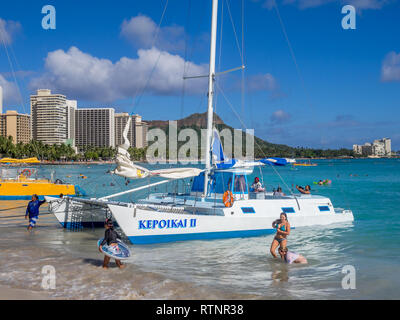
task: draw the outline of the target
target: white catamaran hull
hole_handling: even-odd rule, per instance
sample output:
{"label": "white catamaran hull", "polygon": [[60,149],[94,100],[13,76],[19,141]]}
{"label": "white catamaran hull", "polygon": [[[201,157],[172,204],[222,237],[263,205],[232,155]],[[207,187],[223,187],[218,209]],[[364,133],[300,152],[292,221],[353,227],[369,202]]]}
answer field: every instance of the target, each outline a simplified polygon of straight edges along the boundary
{"label": "white catamaran hull", "polygon": [[335,211],[328,198],[321,197],[321,202],[310,199],[298,199],[299,207],[295,200],[246,200],[235,202],[234,207],[221,209],[222,215],[204,214],[192,214],[183,209],[181,213],[167,212],[175,209],[167,210],[138,206],[124,207],[112,204],[108,205],[112,214],[125,234],[133,244],[145,244],[176,241],[258,236],[273,233],[272,222],[278,219],[283,209],[292,213],[287,213],[288,219],[293,228],[316,225],[325,225],[350,221],[354,220],[352,212],[343,210]]}
{"label": "white catamaran hull", "polygon": [[96,204],[91,202],[93,201],[78,198],[72,199],[68,197],[62,198],[48,197],[44,197],[49,204],[49,212],[53,213],[63,228],[70,229],[92,228],[99,227],[103,227],[106,219],[111,216],[108,209],[107,204],[103,204],[96,200]]}

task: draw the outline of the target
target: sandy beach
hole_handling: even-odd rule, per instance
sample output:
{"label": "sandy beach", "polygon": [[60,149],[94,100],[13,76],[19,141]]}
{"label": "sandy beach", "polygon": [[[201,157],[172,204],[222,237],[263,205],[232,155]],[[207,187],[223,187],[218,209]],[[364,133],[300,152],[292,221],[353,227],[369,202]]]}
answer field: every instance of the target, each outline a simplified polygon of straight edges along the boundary
{"label": "sandy beach", "polygon": [[49,295],[43,292],[38,292],[32,291],[25,289],[18,289],[0,285],[0,300],[50,300],[54,299]]}

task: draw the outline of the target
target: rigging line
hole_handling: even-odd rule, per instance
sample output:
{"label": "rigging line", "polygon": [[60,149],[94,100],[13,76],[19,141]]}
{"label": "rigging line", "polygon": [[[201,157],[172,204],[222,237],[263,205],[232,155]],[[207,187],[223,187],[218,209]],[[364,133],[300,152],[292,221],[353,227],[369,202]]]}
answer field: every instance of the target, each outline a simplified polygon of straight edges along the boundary
{"label": "rigging line", "polygon": [[[22,71],[22,68],[21,68],[19,63],[16,57],[15,53],[13,49],[12,43],[9,44],[9,45],[13,58],[14,58],[17,69]],[[23,102],[23,98],[21,93],[20,90],[19,90],[19,94],[24,111],[24,113],[27,113],[25,103]],[[18,89],[19,89],[19,85],[18,84]]]}
{"label": "rigging line", "polygon": [[[242,98],[241,96],[242,112],[243,118],[246,119],[245,116],[245,109],[244,111],[245,105],[245,71],[243,67],[241,73],[241,78],[242,82],[241,85],[241,90]],[[242,55],[243,59],[242,64],[243,66],[245,62],[244,49],[244,0],[242,0],[242,31],[241,29],[242,35]]]}
{"label": "rigging line", "polygon": [[[185,78],[186,74],[186,70],[188,62],[187,60],[188,48],[188,35],[186,31],[185,33],[185,43],[184,60],[183,73],[183,77],[181,78]],[[186,87],[186,81],[182,81],[182,85],[181,104],[181,108],[180,112],[181,114],[181,118],[183,118],[184,102]],[[188,9],[186,23],[185,29],[187,30],[191,14],[191,0],[189,0],[188,5]]]}
{"label": "rigging line", "polygon": [[[2,40],[3,45],[5,49],[9,64],[13,75],[14,81],[17,87],[18,95],[19,98],[22,106],[24,110],[24,113],[28,113],[26,111],[26,107],[22,96],[21,89],[16,76],[12,61],[5,42],[5,38],[4,35],[5,31],[1,30],[1,32],[0,36]],[[12,45],[10,42],[10,48],[17,66],[21,69],[19,66],[18,59],[17,61],[16,56],[12,47]],[[33,146],[36,152],[36,154],[40,154],[39,153],[38,145],[37,147],[35,143]]]}
{"label": "rigging line", "polygon": [[4,32],[5,31],[1,30],[1,39],[6,52],[7,57],[10,65],[11,70],[13,75],[14,81],[16,85],[18,90],[18,94],[25,113],[25,104],[24,104],[20,88],[16,77],[14,68],[8,51],[7,46],[5,42],[5,38],[3,34]]}
{"label": "rigging line", "polygon": [[312,108],[311,100],[309,96],[308,92],[306,88],[304,79],[301,72],[292,46],[290,41],[284,24],[281,16],[280,13],[276,0],[271,0],[273,1],[273,5],[274,7],[280,23],[281,27],[283,33],[289,49],[291,56],[296,68],[299,77],[305,94],[308,101],[310,107]]}
{"label": "rigging line", "polygon": [[[223,20],[224,14],[224,1],[222,1],[221,9],[221,13],[220,32],[220,41],[219,45],[218,64],[218,73],[219,73],[221,69],[222,53],[222,46],[223,32],[223,28],[224,18]],[[218,94],[216,92],[215,94],[214,107],[215,113],[217,113],[218,98]],[[219,81],[217,80],[219,79],[215,79],[215,82]],[[213,122],[215,122],[214,116],[213,118]]]}
{"label": "rigging line", "polygon": [[[158,64],[161,57],[162,52],[163,51],[159,50],[159,54],[157,59],[151,71],[147,80],[140,93],[139,95],[139,86],[137,89],[136,93],[134,97],[134,106],[138,106],[140,102],[145,90],[147,87]],[[158,37],[162,22],[163,22],[166,11],[168,6],[169,0],[166,0],[166,3],[163,10],[156,32],[154,36],[152,47],[154,47],[156,41]],[[136,97],[137,99],[135,104],[135,101]]]}
{"label": "rigging line", "polygon": [[244,60],[241,49],[240,47],[238,38],[234,22],[232,17],[230,8],[229,4],[229,0],[226,0],[228,11],[231,22],[235,37],[236,43],[239,53],[241,60],[243,66],[244,64]]}
{"label": "rigging line", "polygon": [[[235,115],[241,123],[243,127],[247,129],[246,125],[245,125],[233,106],[229,100],[219,86],[216,84],[217,87],[220,92],[221,90],[221,93],[227,103],[228,104]],[[289,191],[290,191],[293,196],[295,196],[291,189],[289,187],[284,180],[277,170],[275,169],[273,165],[271,165],[271,166],[275,172],[284,184]],[[254,135],[254,141],[257,146],[266,158],[267,157],[260,145],[257,142]]]}

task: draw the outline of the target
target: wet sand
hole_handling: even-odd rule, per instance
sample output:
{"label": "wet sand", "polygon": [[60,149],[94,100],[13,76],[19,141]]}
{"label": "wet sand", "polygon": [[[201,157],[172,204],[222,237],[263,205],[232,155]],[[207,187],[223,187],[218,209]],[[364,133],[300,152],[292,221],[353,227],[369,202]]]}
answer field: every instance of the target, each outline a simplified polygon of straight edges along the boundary
{"label": "wet sand", "polygon": [[[119,271],[113,259],[108,270],[102,268],[103,257],[96,248],[96,242],[104,233],[103,229],[91,230],[80,232],[72,232],[62,229],[53,215],[47,214],[47,205],[42,206],[40,210],[41,214],[36,228],[30,232],[26,230],[28,221],[24,219],[24,205],[28,201],[2,201],[0,207],[0,300],[37,300],[60,299],[85,300],[114,300],[171,299],[240,299],[244,297],[253,298],[249,296],[226,292],[171,279],[161,273],[150,272],[137,266],[135,256],[131,261],[127,261],[125,269]],[[52,290],[41,289],[44,276],[43,269],[46,265],[53,267],[56,273],[56,288]]]}
{"label": "wet sand", "polygon": [[49,300],[53,299],[52,297],[42,292],[36,292],[25,289],[18,289],[0,285],[0,300]]}

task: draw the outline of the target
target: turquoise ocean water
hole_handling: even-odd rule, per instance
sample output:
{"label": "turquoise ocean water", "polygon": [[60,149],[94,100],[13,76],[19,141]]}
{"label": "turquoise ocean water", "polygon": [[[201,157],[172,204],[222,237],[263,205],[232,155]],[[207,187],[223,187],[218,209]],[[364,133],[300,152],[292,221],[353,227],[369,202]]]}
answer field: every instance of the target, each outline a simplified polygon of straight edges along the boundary
{"label": "turquoise ocean water", "polygon": [[[99,268],[102,258],[96,249],[96,241],[103,234],[104,230],[87,230],[83,232],[71,232],[61,229],[53,217],[49,215],[43,215],[35,232],[28,234],[25,229],[26,222],[17,216],[24,212],[24,201],[0,202],[0,249],[0,284],[40,291],[40,268],[45,264],[53,264],[58,272],[58,288],[50,293],[55,297],[136,299],[147,298],[184,299],[203,298],[284,299],[400,299],[400,279],[397,275],[400,265],[400,159],[364,159],[360,160],[318,160],[318,167],[276,168],[279,175],[269,167],[262,168],[262,175],[268,190],[281,185],[286,193],[292,186],[310,184],[313,192],[331,198],[334,206],[353,210],[355,222],[325,227],[309,227],[292,230],[287,247],[304,255],[310,261],[307,266],[286,265],[270,257],[269,248],[273,235],[264,237],[182,242],[156,245],[132,246],[133,256],[125,270],[110,269],[108,278],[103,277],[104,271]],[[55,169],[57,177],[68,182],[77,183],[93,197],[103,196],[144,184],[148,181],[131,181],[126,187],[124,179],[110,176],[106,171],[113,169],[113,165],[42,166],[42,174],[47,176]],[[354,266],[356,274],[356,289],[342,289],[343,268],[348,265]],[[147,191],[143,190],[138,194],[126,196],[120,200],[134,201],[147,195]],[[319,186],[312,183],[322,179],[332,179],[331,186]],[[252,177],[261,176],[260,170],[256,169]],[[87,175],[87,180],[79,179],[79,174]],[[164,186],[157,191],[164,191]]]}

